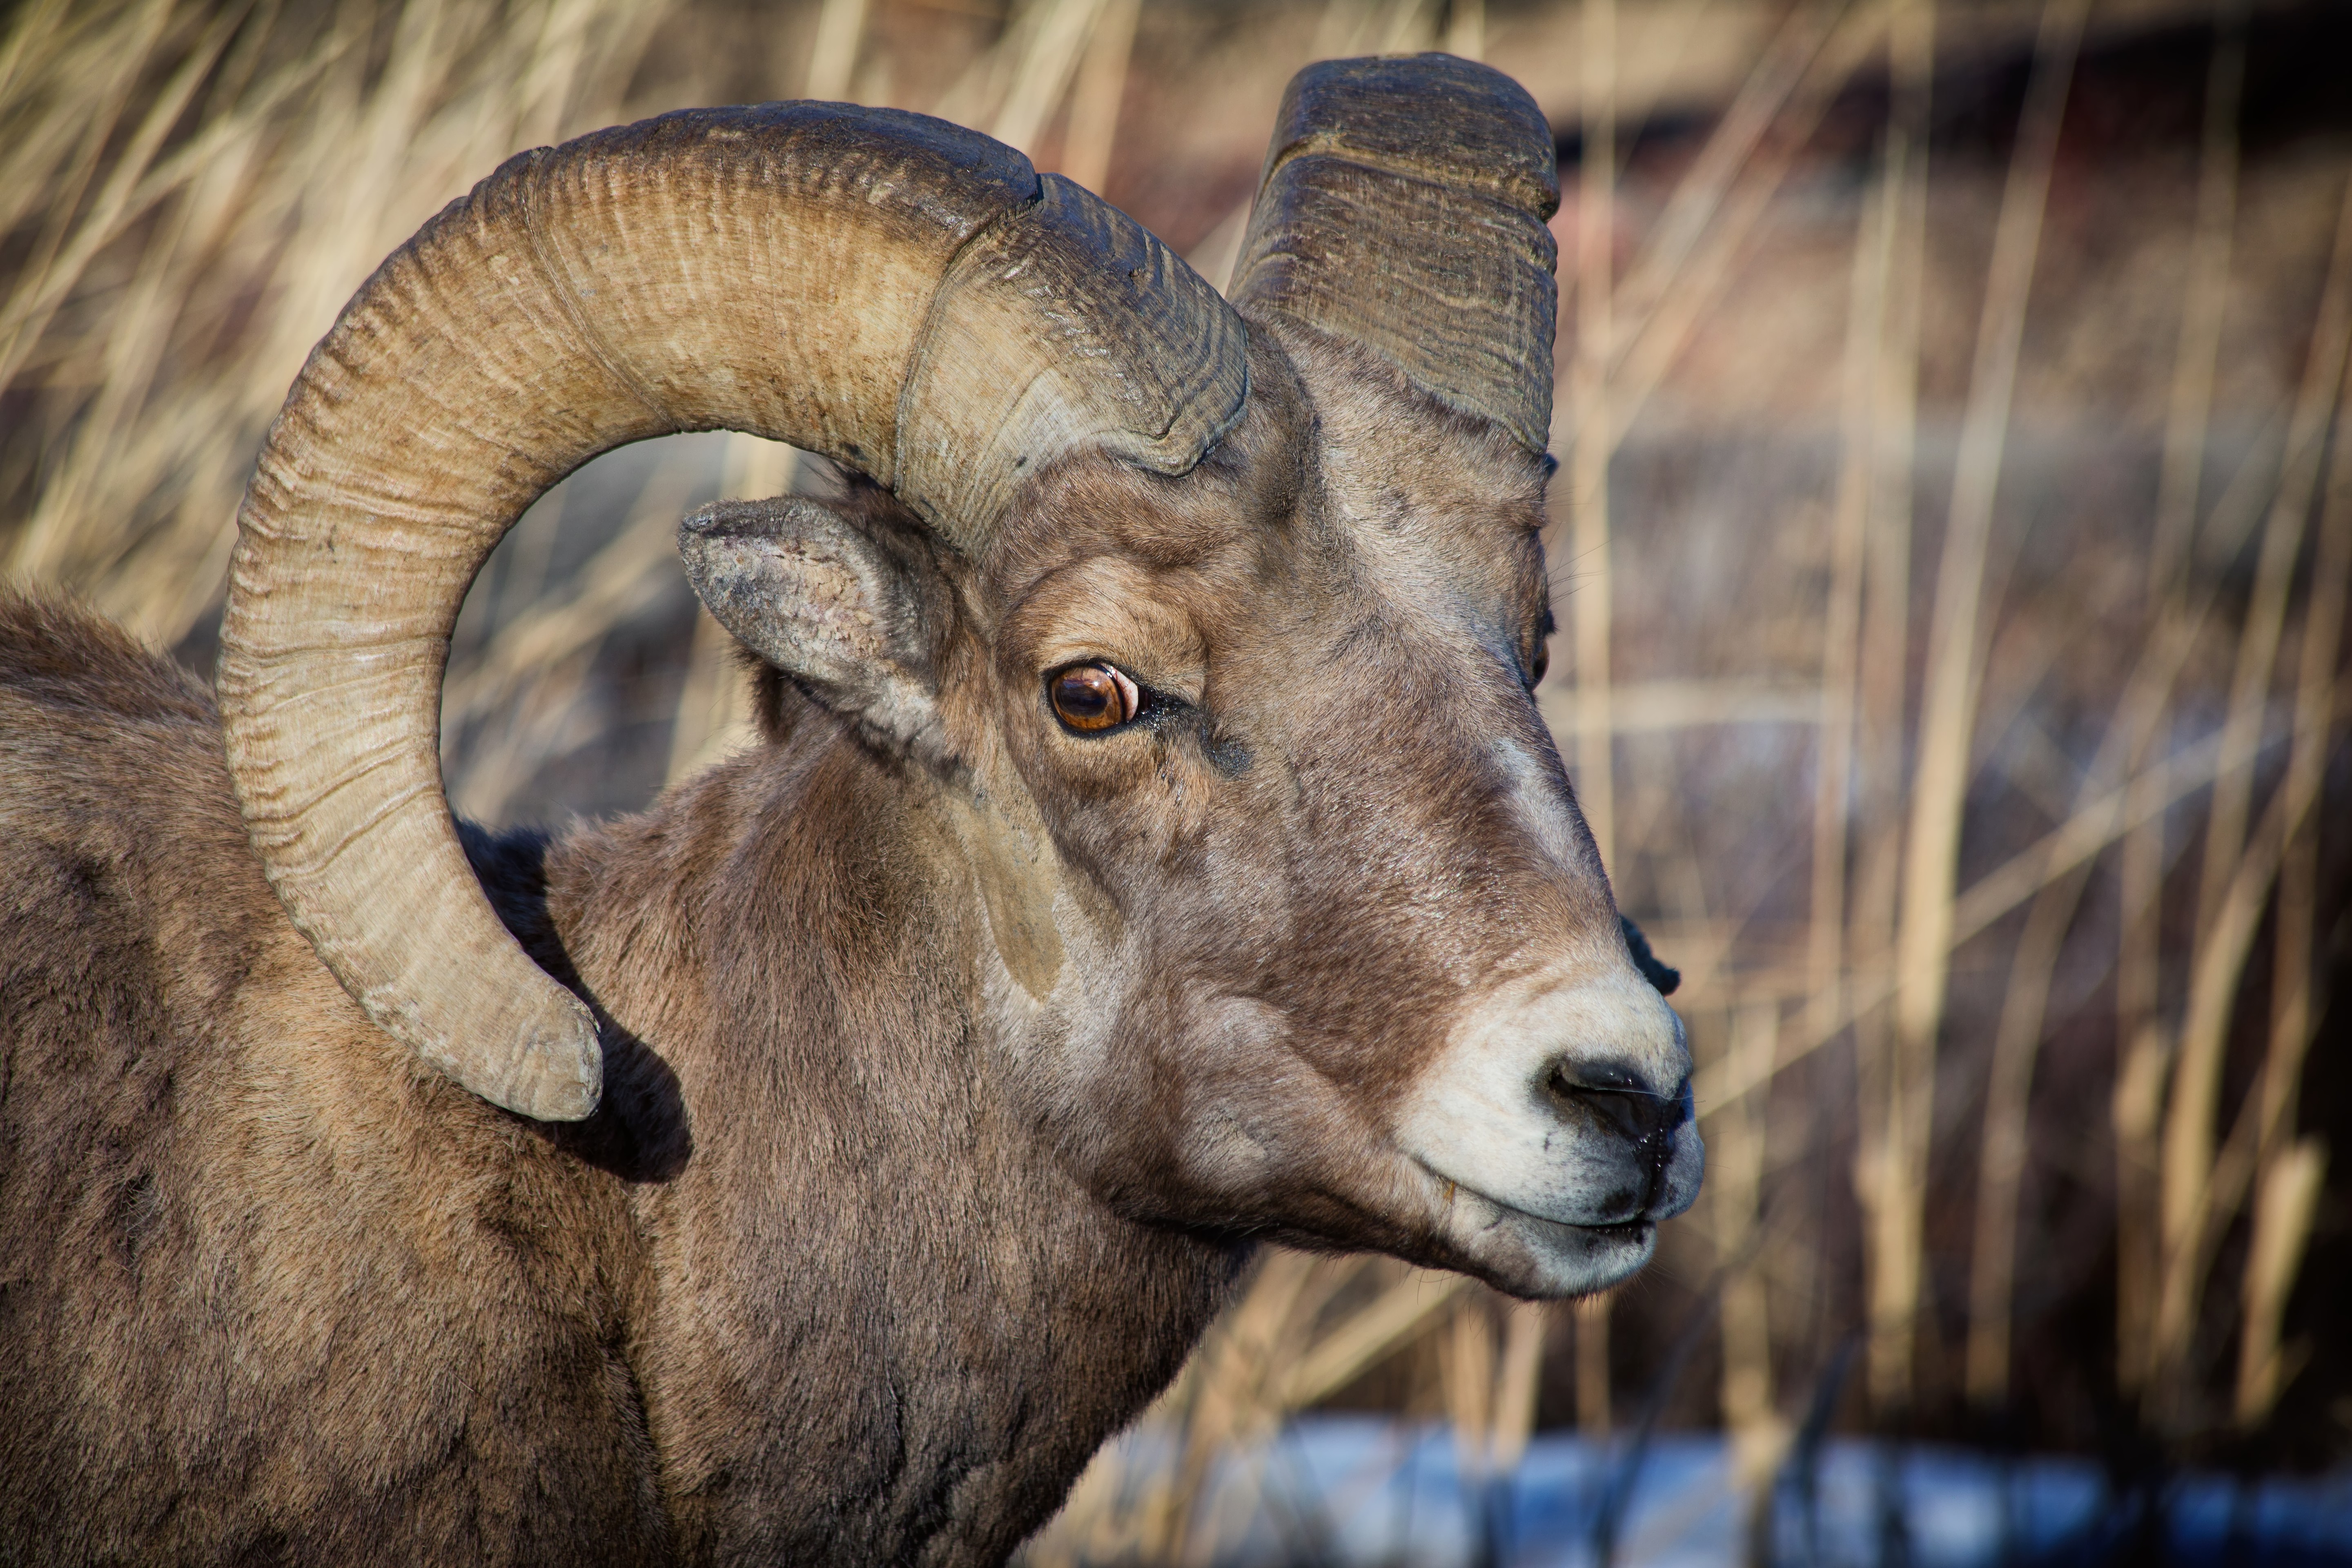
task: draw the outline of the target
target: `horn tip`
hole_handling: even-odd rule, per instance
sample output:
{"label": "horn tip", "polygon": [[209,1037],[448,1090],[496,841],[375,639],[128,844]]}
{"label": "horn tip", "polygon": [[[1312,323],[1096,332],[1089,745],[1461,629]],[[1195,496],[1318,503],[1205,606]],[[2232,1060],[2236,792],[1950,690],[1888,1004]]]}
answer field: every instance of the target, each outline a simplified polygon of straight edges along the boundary
{"label": "horn tip", "polygon": [[464,1086],[488,1101],[533,1121],[553,1122],[580,1121],[594,1114],[601,1103],[603,1088],[603,1051],[596,1025],[587,1007],[566,993],[555,1016],[537,1021],[493,1071],[471,1072],[461,1069],[454,1074]]}
{"label": "horn tip", "polygon": [[1556,152],[1551,129],[1531,94],[1512,77],[1488,65],[1442,52],[1320,60],[1299,69],[1286,89],[1261,185],[1291,156],[1319,150],[1390,173],[1473,190],[1547,221],[1559,205]]}
{"label": "horn tip", "polygon": [[601,1070],[591,1068],[579,1076],[563,1079],[560,1081],[541,1080],[507,1108],[531,1120],[545,1122],[574,1122],[588,1120],[600,1108],[602,1093]]}

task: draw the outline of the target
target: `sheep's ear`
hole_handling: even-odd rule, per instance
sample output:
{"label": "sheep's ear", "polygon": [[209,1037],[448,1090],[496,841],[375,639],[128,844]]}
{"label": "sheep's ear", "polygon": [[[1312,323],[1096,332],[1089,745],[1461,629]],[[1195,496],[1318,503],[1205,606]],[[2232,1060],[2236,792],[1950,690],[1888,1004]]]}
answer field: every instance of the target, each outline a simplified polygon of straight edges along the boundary
{"label": "sheep's ear", "polygon": [[874,740],[891,749],[929,754],[939,750],[938,684],[927,613],[941,595],[937,571],[917,541],[883,537],[848,510],[809,497],[787,496],[769,500],[719,502],[693,512],[680,524],[679,547],[687,575],[698,597],[725,628],[833,710],[857,722]]}

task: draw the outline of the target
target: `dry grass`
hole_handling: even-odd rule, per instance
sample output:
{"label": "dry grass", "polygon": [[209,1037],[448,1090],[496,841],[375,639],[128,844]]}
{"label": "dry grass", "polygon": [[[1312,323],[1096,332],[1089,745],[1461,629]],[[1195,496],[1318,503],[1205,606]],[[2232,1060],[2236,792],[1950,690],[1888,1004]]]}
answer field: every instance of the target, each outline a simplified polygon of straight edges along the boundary
{"label": "dry grass", "polygon": [[[1581,157],[1566,175],[1557,563],[1566,648],[1543,700],[1626,903],[1685,973],[1713,1186],[1643,1282],[1570,1314],[1379,1261],[1274,1254],[1146,1425],[1162,1442],[1106,1456],[1034,1559],[1210,1562],[1236,1521],[1202,1501],[1214,1458],[1334,1396],[1453,1424],[1466,1474],[1507,1475],[1539,1418],[1603,1431],[1628,1404],[1727,1426],[1760,1479],[1854,1336],[1866,1342],[1864,1422],[1955,1433],[1996,1415],[2041,1443],[2088,1442],[2107,1400],[2180,1453],[2271,1431],[2352,1376],[2302,1335],[2339,1289],[2305,1266],[2343,1207],[2327,1142],[2343,1108],[2305,1095],[2344,957],[2352,449],[2340,418],[2352,312],[2352,155],[2337,132],[2246,151],[2236,112],[2262,16],[2221,0],[2185,134],[2152,152],[2069,116],[2079,58],[2111,70],[2119,21],[2079,0],[1955,8],[1920,0],[1714,0],[1714,26],[1750,41],[1738,71],[1671,0],[1312,0],[1248,8],[1099,0],[828,0],[773,13],[698,0],[349,0],[334,8],[200,0],[33,0],[0,41],[0,547],[8,573],[72,588],[160,644],[205,658],[236,497],[263,426],[306,351],[371,265],[437,206],[520,148],[667,107],[808,90],[930,110],[990,130],[1127,204],[1222,277],[1281,79],[1316,54],[1448,44],[1523,70]],[[676,516],[711,494],[772,495],[811,470],[766,443],[709,437],[601,460],[543,501],[498,552],[460,622],[446,711],[453,799],[490,821],[627,805],[743,739],[738,675],[667,563]],[[1681,1302],[1714,1325],[1689,1376],[1665,1337]],[[1986,86],[1985,58],[2017,65],[2021,97]],[[1937,127],[1974,110],[1997,129],[1974,142]]]}

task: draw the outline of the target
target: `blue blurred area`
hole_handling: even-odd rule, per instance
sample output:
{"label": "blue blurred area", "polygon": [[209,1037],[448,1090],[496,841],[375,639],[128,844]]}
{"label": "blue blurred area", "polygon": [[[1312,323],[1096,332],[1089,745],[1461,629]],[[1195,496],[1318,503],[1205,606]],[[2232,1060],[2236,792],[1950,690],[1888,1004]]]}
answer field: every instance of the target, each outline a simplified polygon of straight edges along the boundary
{"label": "blue blurred area", "polygon": [[[1615,1564],[1619,1568],[1714,1568],[1748,1563],[1853,1568],[2148,1563],[2220,1566],[2352,1564],[2352,1474],[2243,1482],[2215,1474],[2180,1474],[2146,1493],[2118,1493],[2094,1462],[2072,1458],[2004,1458],[1969,1450],[1836,1438],[1822,1445],[1809,1466],[1783,1466],[1768,1518],[1759,1521],[1732,1484],[1730,1443],[1718,1436],[1662,1436],[1642,1448],[1559,1435],[1539,1436],[1511,1479],[1465,1478],[1450,1427],[1337,1415],[1293,1421],[1270,1440],[1234,1447],[1213,1467],[1193,1517],[1194,1558],[1236,1568],[1316,1563],[1412,1568]],[[1145,1429],[1120,1440],[1125,1486],[1140,1492],[1163,1474],[1171,1455],[1164,1436]]]}

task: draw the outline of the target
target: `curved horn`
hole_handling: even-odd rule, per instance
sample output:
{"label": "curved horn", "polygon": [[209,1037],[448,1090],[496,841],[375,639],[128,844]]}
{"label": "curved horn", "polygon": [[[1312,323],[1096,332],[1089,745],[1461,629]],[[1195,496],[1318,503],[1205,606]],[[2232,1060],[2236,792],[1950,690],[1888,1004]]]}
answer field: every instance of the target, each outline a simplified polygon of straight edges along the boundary
{"label": "curved horn", "polygon": [[532,963],[498,921],[459,849],[440,779],[436,727],[448,638],[465,590],[495,543],[531,501],[582,462],[617,445],[673,431],[734,428],[829,454],[887,484],[960,549],[983,549],[1023,479],[1062,453],[1090,447],[1171,475],[1188,470],[1238,416],[1245,390],[1243,329],[1223,300],[1132,221],[989,139],[912,114],[797,103],[676,114],[518,156],[440,214],[376,271],[313,353],[271,430],[239,513],[218,679],[232,775],[254,846],[292,920],[374,1022],[480,1096],[537,1119],[589,1115],[601,1097],[601,1055],[589,1009]]}
{"label": "curved horn", "polygon": [[1548,124],[1527,91],[1499,71],[1442,54],[1318,62],[1300,71],[1286,89],[1230,293],[1245,315],[1263,312],[1294,319],[1379,352],[1440,401],[1492,421],[1536,453],[1549,447],[1553,371],[1556,247],[1545,222],[1559,205],[1553,142]]}

